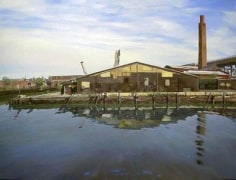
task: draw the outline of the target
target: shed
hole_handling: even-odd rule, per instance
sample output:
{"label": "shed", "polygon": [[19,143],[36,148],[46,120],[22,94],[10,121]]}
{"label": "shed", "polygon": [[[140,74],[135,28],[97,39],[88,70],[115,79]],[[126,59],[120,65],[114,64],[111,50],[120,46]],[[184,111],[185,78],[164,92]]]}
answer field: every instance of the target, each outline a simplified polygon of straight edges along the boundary
{"label": "shed", "polygon": [[124,65],[108,69],[90,74],[77,78],[77,93],[89,93],[96,92],[94,93],[109,92],[133,92],[156,91],[164,91],[175,92],[182,91],[188,89],[188,90],[197,91],[198,89],[199,80],[197,76],[187,74],[177,71],[148,64],[138,62],[135,62]]}

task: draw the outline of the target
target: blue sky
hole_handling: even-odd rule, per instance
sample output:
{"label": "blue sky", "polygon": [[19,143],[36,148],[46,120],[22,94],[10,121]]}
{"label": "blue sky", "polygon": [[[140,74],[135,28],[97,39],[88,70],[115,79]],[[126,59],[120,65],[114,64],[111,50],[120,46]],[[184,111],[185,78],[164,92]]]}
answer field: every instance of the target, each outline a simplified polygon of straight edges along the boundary
{"label": "blue sky", "polygon": [[0,80],[4,75],[13,78],[32,77],[58,75],[83,74],[80,61],[84,61],[87,71],[90,73],[113,67],[114,61],[114,54],[117,49],[121,49],[120,65],[137,61],[163,67],[166,65],[180,65],[194,62],[197,63],[198,55],[198,24],[200,15],[205,15],[205,21],[207,25],[207,40],[208,60],[212,60],[224,57],[236,55],[236,0],[211,0],[207,1],[203,0],[146,0],[144,1],[134,0],[42,0],[0,0]]}

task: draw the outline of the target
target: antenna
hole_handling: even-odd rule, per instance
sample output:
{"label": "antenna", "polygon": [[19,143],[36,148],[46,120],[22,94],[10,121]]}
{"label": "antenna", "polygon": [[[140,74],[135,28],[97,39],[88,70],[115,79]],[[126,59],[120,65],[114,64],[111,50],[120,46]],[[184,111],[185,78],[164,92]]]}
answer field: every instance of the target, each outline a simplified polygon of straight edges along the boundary
{"label": "antenna", "polygon": [[83,61],[79,62],[81,63],[82,68],[85,75],[87,75],[87,73],[84,66]]}

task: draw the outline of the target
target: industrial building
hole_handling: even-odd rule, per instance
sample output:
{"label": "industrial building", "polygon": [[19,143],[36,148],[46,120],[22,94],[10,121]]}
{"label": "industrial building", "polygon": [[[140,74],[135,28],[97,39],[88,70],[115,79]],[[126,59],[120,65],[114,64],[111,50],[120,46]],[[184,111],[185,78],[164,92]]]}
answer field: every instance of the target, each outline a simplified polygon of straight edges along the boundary
{"label": "industrial building", "polygon": [[132,63],[108,69],[90,74],[77,78],[77,93],[90,93],[113,92],[134,92],[157,91],[165,91],[170,92],[187,91],[198,91],[199,87],[199,80],[197,76],[186,74],[173,70],[169,69],[138,62],[134,62]]}

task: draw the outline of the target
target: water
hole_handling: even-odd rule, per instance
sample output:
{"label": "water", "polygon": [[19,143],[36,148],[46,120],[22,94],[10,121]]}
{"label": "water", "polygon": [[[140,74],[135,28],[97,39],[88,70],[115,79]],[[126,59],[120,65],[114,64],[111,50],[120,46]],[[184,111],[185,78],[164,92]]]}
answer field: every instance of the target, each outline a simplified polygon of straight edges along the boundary
{"label": "water", "polygon": [[236,156],[236,114],[233,110],[214,112],[205,111],[201,109],[178,109],[140,110],[136,111],[132,110],[108,110],[104,112],[98,109],[84,109],[76,107],[71,108],[63,107],[56,108],[26,109],[9,109],[7,105],[2,105],[0,108],[0,153],[1,157],[0,164],[0,179],[117,179],[213,179],[236,178],[236,163],[234,159]]}

